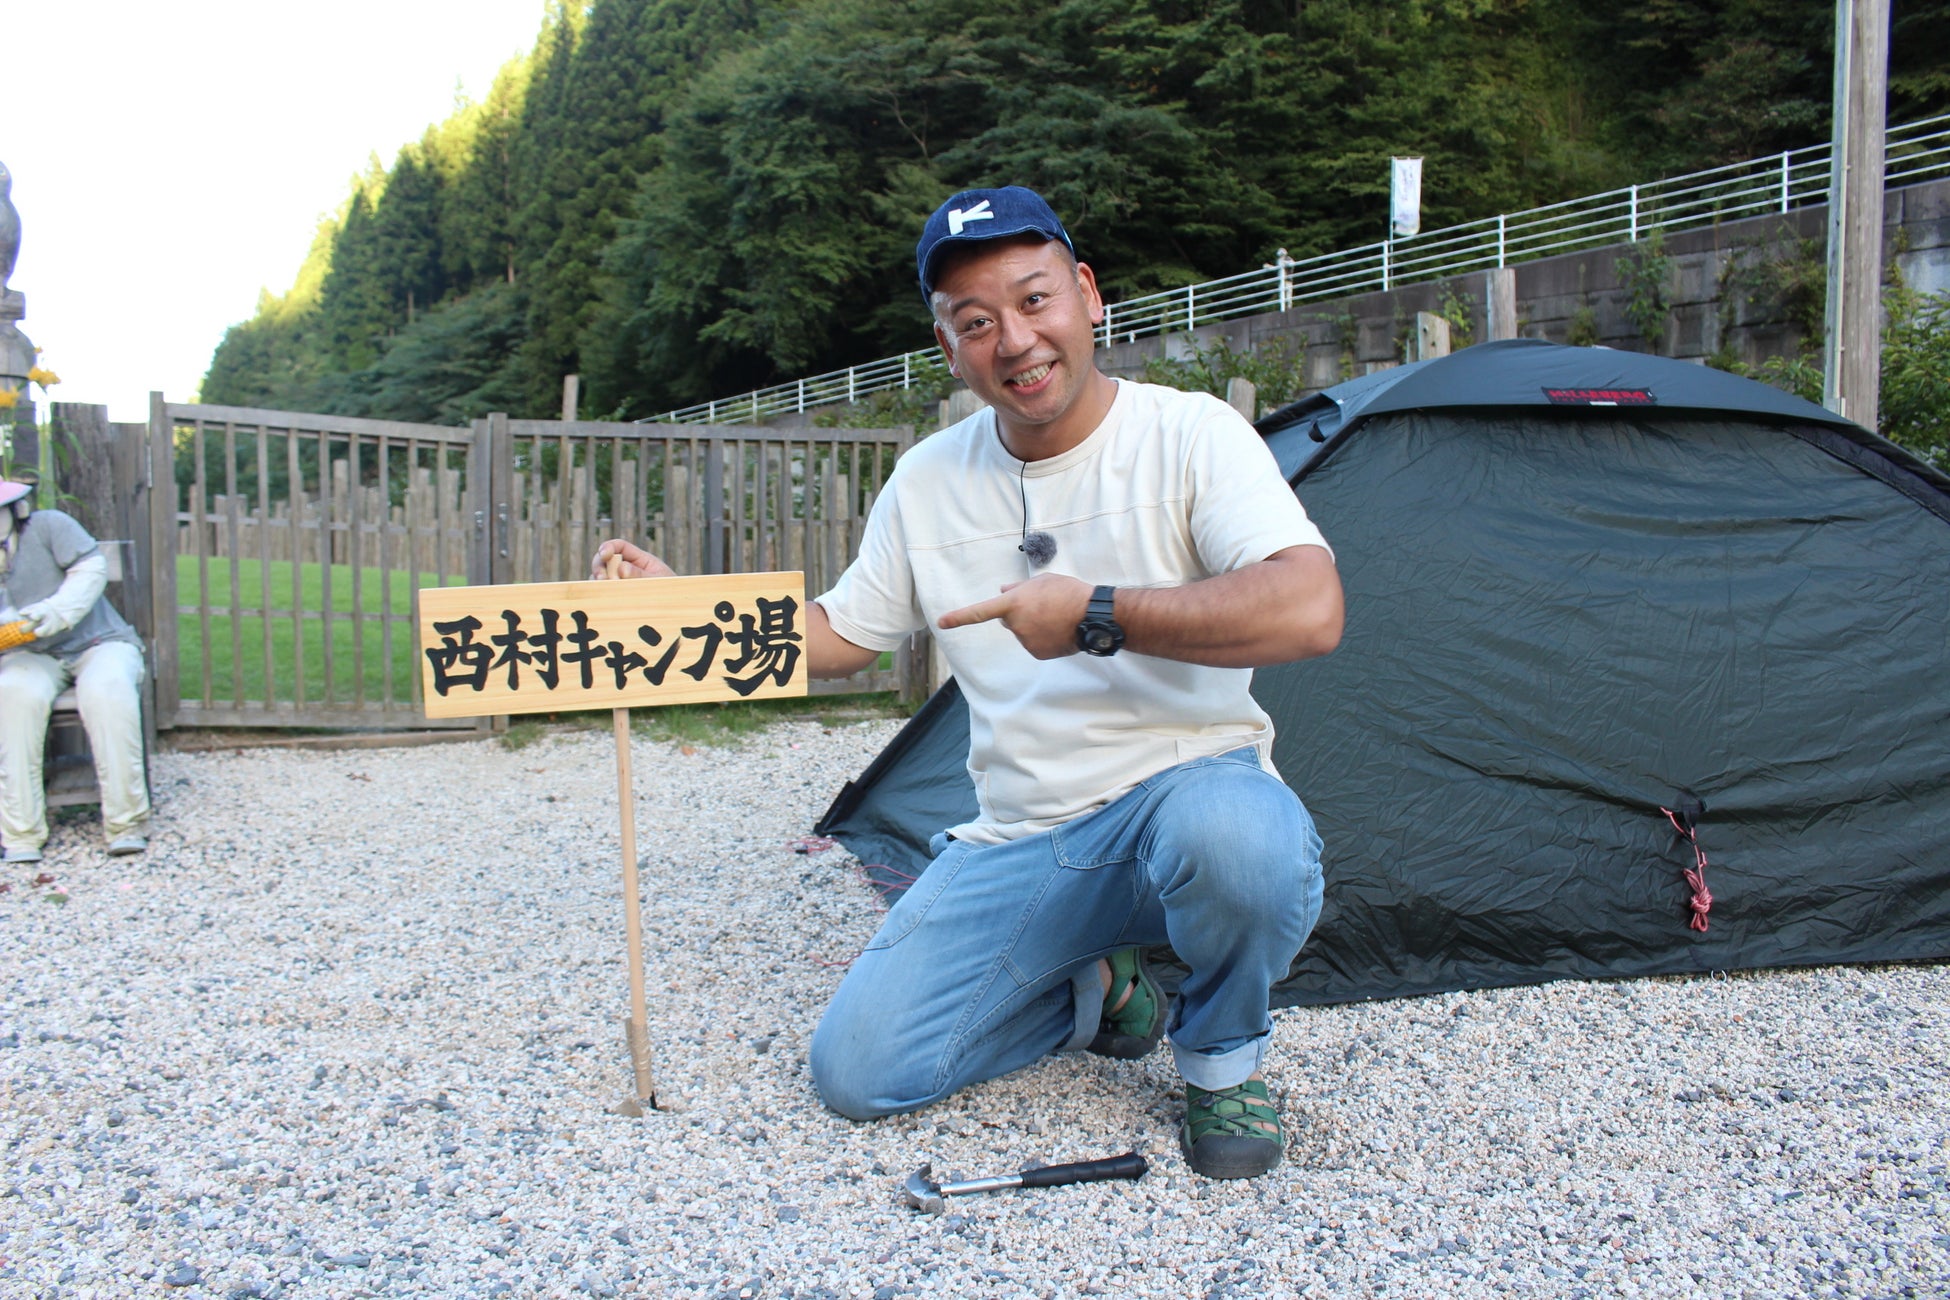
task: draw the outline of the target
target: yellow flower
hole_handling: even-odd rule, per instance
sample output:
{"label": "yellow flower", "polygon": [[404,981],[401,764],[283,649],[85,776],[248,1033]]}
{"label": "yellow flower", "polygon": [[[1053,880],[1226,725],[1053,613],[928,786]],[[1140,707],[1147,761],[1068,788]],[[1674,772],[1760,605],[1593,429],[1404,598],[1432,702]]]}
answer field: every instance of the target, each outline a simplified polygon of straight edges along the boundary
{"label": "yellow flower", "polygon": [[36,366],[29,369],[27,376],[29,382],[40,385],[43,389],[49,388],[61,382],[58,375],[50,370]]}
{"label": "yellow flower", "polygon": [[19,395],[18,390],[0,388],[0,410],[11,409],[16,405]]}

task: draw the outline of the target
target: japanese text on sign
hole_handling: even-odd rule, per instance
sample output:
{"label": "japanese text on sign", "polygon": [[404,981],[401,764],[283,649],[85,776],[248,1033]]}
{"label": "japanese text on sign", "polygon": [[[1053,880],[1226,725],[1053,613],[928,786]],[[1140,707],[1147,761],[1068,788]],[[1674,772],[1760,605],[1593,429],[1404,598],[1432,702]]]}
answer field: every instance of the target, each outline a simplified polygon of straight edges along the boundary
{"label": "japanese text on sign", "polygon": [[776,573],[682,578],[426,589],[419,592],[423,696],[429,718],[754,698],[805,694],[802,574]]}

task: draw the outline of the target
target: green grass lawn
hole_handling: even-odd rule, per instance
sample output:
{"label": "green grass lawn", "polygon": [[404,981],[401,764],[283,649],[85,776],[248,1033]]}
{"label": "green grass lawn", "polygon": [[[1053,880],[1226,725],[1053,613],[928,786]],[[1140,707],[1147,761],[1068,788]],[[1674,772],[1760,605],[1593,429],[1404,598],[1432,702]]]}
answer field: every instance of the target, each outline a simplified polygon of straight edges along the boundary
{"label": "green grass lawn", "polygon": [[[207,602],[196,556],[177,557],[178,605],[209,604],[208,644],[201,615],[178,614],[180,693],[185,702],[206,699],[205,666],[210,674],[206,697],[219,705],[234,700],[239,684],[246,703],[265,701],[265,628],[269,623],[273,702],[297,700],[298,668],[303,667],[304,700],[315,703],[329,699],[349,703],[362,688],[364,700],[382,699],[409,700],[418,666],[414,648],[413,595],[415,588],[442,584],[441,575],[390,573],[368,567],[358,571],[358,606],[362,619],[356,635],[350,615],[354,608],[354,568],[343,564],[330,565],[332,624],[330,681],[325,675],[325,625],[317,612],[325,607],[326,565],[240,559],[235,567],[239,617],[231,616],[232,562],[210,559]],[[300,610],[309,611],[295,627],[292,615],[295,579]],[[445,585],[464,585],[465,578],[449,576]],[[268,608],[263,591],[266,575],[270,584]],[[389,623],[392,643],[389,656],[385,639]]]}

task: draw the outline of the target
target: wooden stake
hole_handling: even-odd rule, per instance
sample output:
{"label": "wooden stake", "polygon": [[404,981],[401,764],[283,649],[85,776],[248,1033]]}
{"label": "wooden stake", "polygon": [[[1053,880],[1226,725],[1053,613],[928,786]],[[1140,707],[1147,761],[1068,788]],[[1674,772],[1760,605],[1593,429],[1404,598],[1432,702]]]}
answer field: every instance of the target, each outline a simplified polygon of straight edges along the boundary
{"label": "wooden stake", "polygon": [[[647,1003],[645,985],[631,757],[630,709],[613,709],[613,728],[616,742],[628,965],[631,985],[631,1010],[624,1023],[626,1043],[631,1061],[635,1094],[615,1108],[618,1113],[639,1116],[647,1109],[657,1109],[647,1028]],[[612,580],[618,578],[620,557],[610,556],[607,573]]]}

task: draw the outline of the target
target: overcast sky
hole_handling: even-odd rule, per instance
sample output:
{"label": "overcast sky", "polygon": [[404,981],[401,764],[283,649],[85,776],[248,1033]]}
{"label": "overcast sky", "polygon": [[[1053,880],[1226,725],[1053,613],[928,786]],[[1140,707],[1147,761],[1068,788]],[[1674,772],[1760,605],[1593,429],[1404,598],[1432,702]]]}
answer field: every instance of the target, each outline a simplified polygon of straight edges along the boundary
{"label": "overcast sky", "polygon": [[288,290],[321,217],[336,209],[374,152],[390,167],[400,147],[452,112],[457,82],[471,98],[483,99],[502,63],[531,48],[545,12],[544,0],[338,0],[330,6],[275,0],[67,0],[29,7],[24,0],[0,0],[7,50],[0,85],[0,159],[14,175],[12,197],[24,227],[19,259],[9,284],[28,298],[22,329],[43,352],[42,364],[62,377],[52,399],[107,404],[113,420],[146,420],[148,391],[190,401],[224,330],[254,313],[260,289]]}

